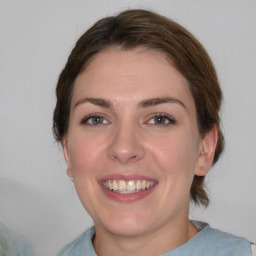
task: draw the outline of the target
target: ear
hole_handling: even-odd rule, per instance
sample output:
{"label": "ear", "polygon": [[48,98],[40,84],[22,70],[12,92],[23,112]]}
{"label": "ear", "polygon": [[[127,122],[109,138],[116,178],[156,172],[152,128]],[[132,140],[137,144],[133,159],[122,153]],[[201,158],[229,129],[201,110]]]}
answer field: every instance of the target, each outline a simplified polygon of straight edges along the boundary
{"label": "ear", "polygon": [[64,138],[61,143],[63,148],[64,157],[68,167],[67,171],[67,175],[72,178],[73,178],[73,177],[71,169],[70,157],[69,153],[68,142],[67,138]]}
{"label": "ear", "polygon": [[199,155],[197,165],[194,174],[198,176],[205,176],[209,171],[212,165],[213,160],[217,143],[218,139],[218,134],[216,126],[214,126],[209,132],[205,134],[201,140],[199,151]]}

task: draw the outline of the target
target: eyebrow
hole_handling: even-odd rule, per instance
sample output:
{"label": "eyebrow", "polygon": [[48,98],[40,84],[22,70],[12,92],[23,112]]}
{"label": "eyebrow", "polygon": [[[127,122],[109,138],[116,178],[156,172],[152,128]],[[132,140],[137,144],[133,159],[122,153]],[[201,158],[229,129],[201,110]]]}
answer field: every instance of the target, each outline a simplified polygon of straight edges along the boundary
{"label": "eyebrow", "polygon": [[[180,105],[186,109],[186,108],[185,104],[181,101],[175,98],[169,97],[158,97],[154,98],[146,99],[138,103],[138,106],[141,108],[149,107],[158,105],[166,103],[176,103]],[[89,103],[105,108],[112,108],[113,106],[112,102],[108,100],[100,98],[88,98],[86,97],[76,102],[74,106],[75,107],[84,103]]]}
{"label": "eyebrow", "polygon": [[139,103],[139,106],[142,107],[149,107],[161,104],[168,103],[176,103],[180,105],[186,109],[186,108],[185,104],[181,101],[175,98],[169,97],[158,97],[156,98],[146,99]]}
{"label": "eyebrow", "polygon": [[112,105],[111,101],[100,98],[84,98],[75,103],[74,107],[76,107],[81,104],[89,102],[87,103],[89,103],[105,108],[111,108],[113,107],[113,103]]}

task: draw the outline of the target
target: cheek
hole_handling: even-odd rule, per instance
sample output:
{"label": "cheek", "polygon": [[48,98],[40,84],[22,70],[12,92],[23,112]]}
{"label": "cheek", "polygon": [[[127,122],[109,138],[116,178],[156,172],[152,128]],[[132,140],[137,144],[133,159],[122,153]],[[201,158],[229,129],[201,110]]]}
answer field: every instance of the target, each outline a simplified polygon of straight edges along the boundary
{"label": "cheek", "polygon": [[[196,150],[197,146],[194,142],[193,137],[186,135],[188,133],[183,133],[181,134],[170,135],[163,138],[159,138],[149,143],[151,146],[149,150],[151,153],[150,159],[154,159],[153,168],[158,171],[160,184],[159,189],[161,196],[159,203],[163,208],[168,209],[166,212],[175,212],[186,208],[189,201],[190,195],[190,190],[194,175],[194,171],[197,161]],[[167,202],[170,202],[167,207]]]}
{"label": "cheek", "polygon": [[76,136],[72,136],[69,141],[69,148],[71,167],[76,174],[78,174],[81,172],[85,172],[89,173],[94,172],[95,168],[99,166],[99,159],[102,158],[103,151],[103,145],[104,145],[103,141],[98,139],[93,136],[86,136],[82,134],[83,135]]}
{"label": "cheek", "polygon": [[158,138],[156,141],[151,141],[150,145],[150,152],[154,155],[154,159],[157,161],[157,165],[160,166],[162,171],[167,175],[171,174],[179,176],[186,175],[193,175],[194,170],[197,160],[197,144],[193,137],[188,135],[190,133],[183,133],[181,134],[177,134],[174,136],[166,136],[162,138]]}

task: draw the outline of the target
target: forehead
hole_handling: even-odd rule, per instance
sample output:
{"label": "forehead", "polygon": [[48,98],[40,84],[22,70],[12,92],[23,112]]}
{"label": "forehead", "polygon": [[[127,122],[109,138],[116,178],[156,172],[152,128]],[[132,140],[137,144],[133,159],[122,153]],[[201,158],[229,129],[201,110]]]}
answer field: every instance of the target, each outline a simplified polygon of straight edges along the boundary
{"label": "forehead", "polygon": [[193,101],[188,82],[184,76],[177,70],[170,59],[163,52],[156,50],[148,49],[140,47],[130,50],[124,50],[112,47],[95,55],[82,73],[76,79],[72,103],[82,97],[91,97],[106,98],[116,103],[124,103],[134,101],[140,101],[146,98],[159,97],[164,97],[168,96],[178,98],[187,102]]}

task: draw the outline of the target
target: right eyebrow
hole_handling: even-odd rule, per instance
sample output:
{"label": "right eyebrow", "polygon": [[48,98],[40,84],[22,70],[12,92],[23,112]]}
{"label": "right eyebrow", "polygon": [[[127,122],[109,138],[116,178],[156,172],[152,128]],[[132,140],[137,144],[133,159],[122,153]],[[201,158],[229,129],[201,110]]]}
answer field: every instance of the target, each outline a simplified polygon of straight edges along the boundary
{"label": "right eyebrow", "polygon": [[101,107],[108,108],[112,108],[113,106],[113,105],[110,101],[100,98],[86,98],[88,97],[84,98],[80,100],[75,103],[74,108],[81,104],[89,102],[90,103]]}

